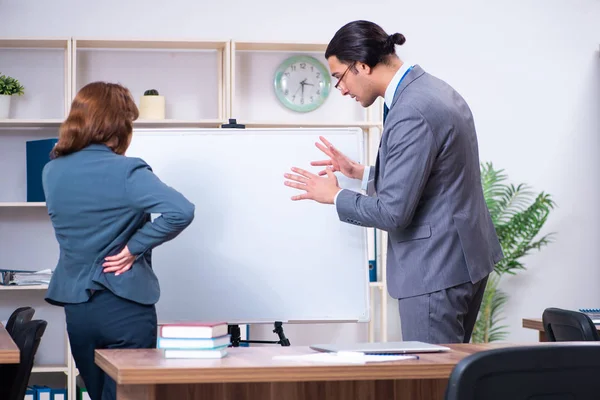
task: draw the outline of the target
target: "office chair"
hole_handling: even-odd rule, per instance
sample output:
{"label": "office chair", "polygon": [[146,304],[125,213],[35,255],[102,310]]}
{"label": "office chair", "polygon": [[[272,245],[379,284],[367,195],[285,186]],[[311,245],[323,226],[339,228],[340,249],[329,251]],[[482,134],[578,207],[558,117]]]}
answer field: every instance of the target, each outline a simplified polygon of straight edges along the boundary
{"label": "office chair", "polygon": [[15,328],[27,322],[31,321],[32,318],[36,310],[31,307],[25,306],[27,307],[21,307],[14,310],[8,320],[5,328],[14,341],[13,331],[14,333]]}
{"label": "office chair", "polygon": [[543,344],[531,346],[500,348],[473,354],[461,360],[452,371],[446,393],[445,400],[550,400],[572,400],[599,399],[600,388],[600,343],[577,343]]}
{"label": "office chair", "polygon": [[19,364],[0,364],[0,399],[5,400],[21,400],[24,398],[26,389],[29,381],[35,358],[41,339],[47,327],[47,322],[43,320],[33,320],[25,323],[14,330],[15,337],[14,340],[20,351],[20,360]]}
{"label": "office chair", "polygon": [[581,312],[561,309],[557,308],[548,308],[544,310],[542,317],[543,325],[548,341],[554,342],[575,341],[600,341],[600,337],[596,327],[589,316]]}

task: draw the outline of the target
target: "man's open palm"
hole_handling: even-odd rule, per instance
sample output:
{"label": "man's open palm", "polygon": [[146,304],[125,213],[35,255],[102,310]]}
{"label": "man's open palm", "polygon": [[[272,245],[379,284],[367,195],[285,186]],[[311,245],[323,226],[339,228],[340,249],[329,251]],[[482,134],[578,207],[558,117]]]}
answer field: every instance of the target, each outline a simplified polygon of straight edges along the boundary
{"label": "man's open palm", "polygon": [[[323,143],[316,142],[315,145],[331,159],[328,160],[312,161],[310,165],[317,166],[330,166],[332,171],[335,172],[339,171],[347,177],[355,179],[362,179],[364,170],[364,166],[352,160],[335,148],[328,140],[321,136],[320,139]],[[326,169],[319,172],[320,177],[327,174]]]}

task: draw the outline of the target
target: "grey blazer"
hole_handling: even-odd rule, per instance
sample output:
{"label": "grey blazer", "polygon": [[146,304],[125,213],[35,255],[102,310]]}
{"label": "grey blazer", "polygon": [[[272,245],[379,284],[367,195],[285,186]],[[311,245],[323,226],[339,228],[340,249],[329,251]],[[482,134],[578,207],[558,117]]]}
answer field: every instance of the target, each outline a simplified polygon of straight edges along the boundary
{"label": "grey blazer", "polygon": [[390,295],[395,298],[405,298],[434,292],[470,281],[474,283],[487,276],[502,257],[502,251],[484,199],[480,175],[477,138],[472,114],[464,99],[449,85],[425,72],[421,67],[415,65],[398,87],[386,119],[375,168],[371,168],[367,196],[348,190],[341,190],[336,201],[336,207],[341,221],[367,227],[375,227],[388,232],[387,281]]}
{"label": "grey blazer", "polygon": [[[159,282],[152,269],[151,253],[153,248],[175,237],[193,221],[195,208],[185,197],[159,180],[148,165],[141,159],[117,155],[105,145],[93,144],[80,151],[55,159],[46,164],[42,174],[42,181],[48,209],[60,250],[59,258],[45,298],[50,304],[80,303],[88,300],[92,290],[108,289],[119,296],[143,304],[153,304],[157,302],[160,294]],[[130,270],[118,276],[113,273],[104,273],[102,265],[105,257],[120,252],[126,244],[136,259]],[[151,222],[151,213],[162,214]]]}

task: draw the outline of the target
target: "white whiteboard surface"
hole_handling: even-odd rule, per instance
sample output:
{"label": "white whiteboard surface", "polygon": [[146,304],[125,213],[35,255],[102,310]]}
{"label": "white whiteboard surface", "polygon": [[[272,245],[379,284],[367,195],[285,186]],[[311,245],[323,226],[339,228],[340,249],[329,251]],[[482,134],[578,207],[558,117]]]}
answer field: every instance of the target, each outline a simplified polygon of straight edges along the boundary
{"label": "white whiteboard surface", "polygon": [[[333,205],[320,204],[310,200],[292,201],[291,196],[301,192],[284,185],[284,175],[294,165],[316,173],[322,168],[310,166],[310,161],[328,158],[314,146],[322,134],[348,156],[361,162],[363,158],[363,133],[359,128],[323,129],[195,129],[135,130],[127,156],[143,158],[162,181],[184,194],[196,206],[194,222],[177,237],[153,250],[153,267],[160,281],[161,295],[157,308],[159,322],[176,321],[225,321],[229,323],[310,322],[369,321],[369,288],[366,228],[341,222]],[[340,187],[360,191],[360,181],[347,179],[337,172]]]}

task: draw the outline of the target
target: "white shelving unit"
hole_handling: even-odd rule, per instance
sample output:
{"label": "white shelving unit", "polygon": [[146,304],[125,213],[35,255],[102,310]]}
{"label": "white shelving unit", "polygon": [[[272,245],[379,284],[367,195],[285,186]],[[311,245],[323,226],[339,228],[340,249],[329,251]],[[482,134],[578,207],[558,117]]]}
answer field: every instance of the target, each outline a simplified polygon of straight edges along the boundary
{"label": "white shelving unit", "polygon": [[[7,170],[18,163],[20,170],[16,177],[3,173],[0,182],[9,191],[0,195],[0,221],[7,220],[17,232],[19,220],[23,219],[23,235],[28,237],[31,228],[42,241],[55,242],[44,204],[26,202],[24,183],[24,146],[26,141],[35,138],[57,137],[59,127],[66,116],[72,100],[79,89],[87,83],[98,80],[118,82],[129,88],[137,103],[145,90],[155,89],[166,98],[166,120],[137,120],[133,126],[147,128],[190,127],[218,127],[232,118],[249,128],[288,127],[359,127],[364,131],[366,142],[365,159],[373,166],[382,129],[382,101],[366,109],[349,97],[339,95],[332,86],[328,99],[321,107],[311,113],[296,113],[279,104],[273,89],[273,74],[278,65],[289,56],[300,54],[312,56],[327,65],[323,55],[327,45],[323,43],[252,42],[229,40],[172,40],[104,39],[100,38],[0,39],[0,72],[18,78],[25,87],[26,95],[16,99],[9,120],[0,120],[0,147],[12,155],[8,161],[0,153],[0,168]],[[379,281],[370,283],[371,294],[379,295],[379,313],[375,309],[375,301],[371,305],[372,320],[369,324],[369,340],[387,341],[387,286],[385,278],[385,234],[377,232],[377,249],[369,249],[376,253]],[[66,345],[65,364],[35,365],[34,373],[65,373],[67,377],[68,399],[75,400],[77,371],[69,350],[68,339],[64,330]],[[10,293],[40,293],[46,286],[30,287],[0,287],[0,295]],[[0,246],[0,268],[5,268],[5,259]],[[381,334],[376,339],[375,328],[378,321]],[[17,253],[21,249],[14,243],[11,249]],[[32,265],[31,269],[43,269],[47,266]],[[369,229],[369,237],[373,238],[373,230]],[[3,233],[0,223],[0,241]]]}
{"label": "white shelving unit", "polygon": [[166,120],[138,120],[133,125],[142,127],[218,127],[224,122],[227,114],[228,96],[230,89],[229,71],[230,41],[207,41],[199,40],[177,41],[78,39],[73,39],[72,96],[87,83],[99,80],[104,80],[121,83],[131,91],[138,105],[139,101],[145,90],[155,89],[166,98]]}
{"label": "white shelving unit", "polygon": [[231,41],[231,83],[231,114],[238,122],[250,127],[324,127],[357,126],[365,129],[381,127],[381,121],[371,119],[371,108],[365,109],[349,97],[343,97],[333,91],[337,90],[331,85],[331,92],[323,105],[310,113],[299,113],[289,110],[278,103],[274,90],[273,75],[278,65],[290,56],[299,54],[312,56],[327,66],[327,62],[323,55],[327,47],[325,43],[248,42],[241,41]]}
{"label": "white shelving unit", "polygon": [[70,80],[72,51],[70,38],[0,38],[0,70],[3,74],[15,77],[25,86],[25,95],[14,102],[9,120],[0,120],[0,127],[15,128],[23,127],[32,128],[54,128],[59,126],[63,119],[70,104],[70,95],[71,91]]}

